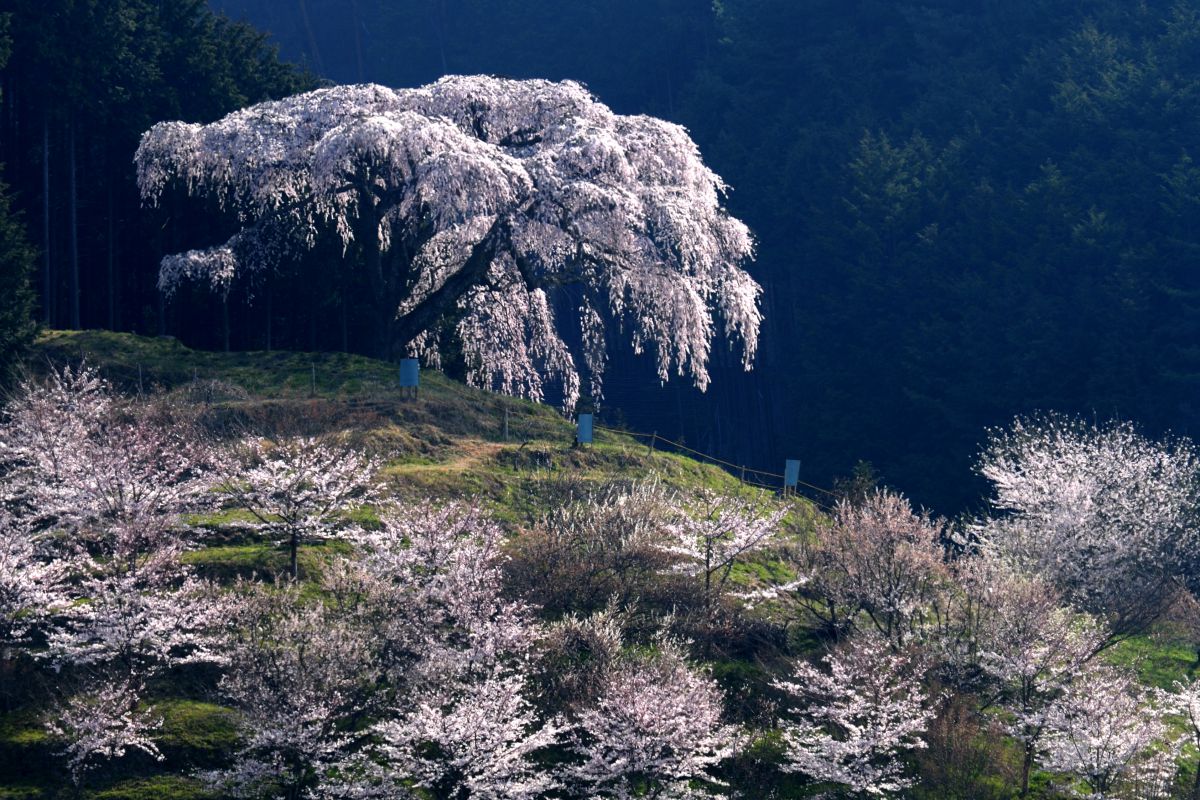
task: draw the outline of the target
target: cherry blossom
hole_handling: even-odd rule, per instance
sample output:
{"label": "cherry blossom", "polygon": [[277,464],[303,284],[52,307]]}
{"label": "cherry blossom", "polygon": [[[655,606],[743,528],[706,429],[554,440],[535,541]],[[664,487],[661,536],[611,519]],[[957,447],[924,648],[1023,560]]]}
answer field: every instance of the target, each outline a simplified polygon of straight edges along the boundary
{"label": "cherry blossom", "polygon": [[[540,399],[553,383],[572,406],[585,368],[595,392],[605,365],[603,329],[623,328],[636,352],[653,350],[660,380],[689,373],[701,389],[707,386],[710,345],[718,332],[743,344],[743,363],[748,369],[758,344],[760,287],[739,267],[754,250],[748,229],[720,206],[727,187],[701,160],[696,146],[682,127],[650,117],[616,115],[577,83],[451,75],[423,88],[395,90],[375,85],[331,87],[243,109],[209,125],[161,122],[144,135],[135,159],[143,198],[155,203],[173,183],[193,194],[213,196],[245,226],[226,245],[164,258],[159,284],[168,292],[185,278],[204,277],[223,288],[239,273],[297,259],[331,229],[368,279],[391,351],[435,343],[439,317],[452,315],[472,382]],[[583,338],[582,362],[565,342]]]}
{"label": "cherry blossom", "polygon": [[163,722],[153,709],[142,705],[144,685],[119,681],[114,683],[101,683],[94,690],[72,696],[47,727],[52,734],[68,742],[64,754],[74,781],[79,784],[87,770],[96,767],[98,759],[119,759],[130,750],[139,750],[161,761],[163,756],[154,741],[154,735]]}
{"label": "cherry blossom", "polygon": [[242,741],[231,768],[207,774],[207,781],[228,797],[257,797],[272,787],[292,798],[319,787],[345,756],[355,739],[351,723],[370,711],[380,670],[378,658],[366,629],[336,607],[302,599],[297,584],[257,585],[240,583],[224,603],[229,620],[215,645],[222,653],[226,668],[220,683],[221,697],[238,710]]}
{"label": "cherry blossom", "polygon": [[807,579],[799,588],[798,598],[835,633],[860,625],[858,613],[863,613],[868,624],[899,650],[928,624],[931,604],[948,578],[943,561],[943,523],[915,511],[903,496],[889,491],[875,491],[859,504],[843,501],[836,508],[832,525],[822,527],[804,549],[804,567]]}
{"label": "cherry blossom", "polygon": [[[717,603],[724,592],[735,565],[749,553],[765,547],[777,531],[785,511],[778,509],[758,509],[747,501],[735,497],[709,493],[702,496],[672,524],[673,534],[666,547],[667,551],[685,560],[679,568],[687,572],[695,572],[703,577],[703,599],[706,625],[711,625],[717,612]],[[711,637],[706,637],[706,648],[711,642]]]}
{"label": "cherry blossom", "polygon": [[1192,445],[1185,441],[1152,442],[1139,435],[1130,424],[1114,424],[1100,427],[1063,417],[1053,416],[1034,420],[1017,420],[1009,430],[994,432],[980,461],[979,472],[993,484],[992,505],[1003,515],[980,524],[978,532],[1030,572],[1042,574],[1063,592],[1066,601],[1086,611],[1109,616],[1118,632],[1136,631],[1155,619],[1173,588],[1172,578],[1182,573],[1196,541],[1195,509],[1200,507],[1200,484],[1196,479],[1200,463]]}
{"label": "cherry blossom", "polygon": [[870,633],[851,638],[844,649],[824,657],[828,672],[804,661],[796,664],[791,678],[775,685],[801,704],[794,711],[794,719],[783,720],[782,729],[787,751],[786,771],[800,772],[821,783],[841,784],[854,793],[876,796],[896,795],[915,782],[905,775],[900,757],[907,751],[926,747],[921,737],[936,713],[921,683],[921,664],[908,655],[894,652],[880,636]]}
{"label": "cherry blossom", "polygon": [[1108,640],[1109,630],[1094,618],[1060,605],[1061,597],[1046,580],[994,565],[982,587],[985,606],[980,612],[976,657],[978,666],[995,682],[994,694],[987,704],[998,703],[1006,712],[1006,730],[1022,747],[1021,797],[1028,796],[1030,777],[1048,721],[1048,715],[1066,690],[1087,668],[1089,663]]}
{"label": "cherry blossom", "polygon": [[1072,773],[1084,782],[1086,789],[1076,788],[1075,795],[1093,800],[1124,797],[1123,790],[1131,786],[1139,788],[1137,796],[1143,800],[1169,797],[1176,750],[1165,715],[1170,706],[1151,703],[1152,693],[1138,685],[1135,675],[1116,667],[1092,666],[1086,673],[1066,688],[1047,716],[1047,732],[1039,746],[1043,766],[1054,771]]}
{"label": "cherry blossom", "polygon": [[691,783],[715,785],[719,783],[709,770],[736,752],[740,738],[737,728],[723,723],[721,693],[711,679],[687,663],[682,643],[660,635],[653,652],[643,656],[628,655],[614,664],[604,679],[597,703],[581,712],[575,724],[573,749],[581,761],[565,769],[566,784],[587,796],[631,800],[636,797],[677,798],[705,796],[692,790]]}
{"label": "cherry blossom", "polygon": [[0,456],[12,465],[7,492],[17,504],[44,520],[102,530],[111,523],[131,530],[143,524],[154,528],[158,521],[207,504],[217,455],[196,428],[189,409],[160,399],[138,403],[117,396],[93,369],[87,367],[54,369],[44,380],[25,380],[9,404],[0,431]]}
{"label": "cherry blossom", "polygon": [[4,648],[22,642],[31,629],[43,622],[46,616],[69,603],[69,581],[74,559],[46,536],[31,531],[25,523],[0,510],[0,658],[4,657]]}
{"label": "cherry blossom", "polygon": [[291,577],[298,577],[298,551],[303,541],[332,537],[343,524],[347,512],[371,500],[374,495],[374,475],[380,465],[378,460],[360,453],[346,441],[334,436],[288,438],[275,443],[254,439],[246,440],[230,460],[225,485],[233,502],[252,513],[265,531],[278,535],[289,547]]}

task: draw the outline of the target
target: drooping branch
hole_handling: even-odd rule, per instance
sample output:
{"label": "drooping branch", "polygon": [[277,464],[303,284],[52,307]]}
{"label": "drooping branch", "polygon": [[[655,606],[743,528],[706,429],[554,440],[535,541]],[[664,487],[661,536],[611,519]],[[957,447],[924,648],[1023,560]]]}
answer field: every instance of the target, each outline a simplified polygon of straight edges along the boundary
{"label": "drooping branch", "polygon": [[[720,316],[727,336],[742,341],[746,369],[754,357],[761,320],[758,285],[740,266],[754,253],[751,235],[720,205],[726,186],[703,162],[684,128],[651,117],[616,115],[575,82],[520,81],[479,76],[446,78],[420,89],[396,91],[373,85],[334,87],[244,109],[208,126],[161,122],[145,134],[135,159],[143,198],[154,203],[172,183],[215,199],[262,235],[287,241],[271,248],[231,247],[164,261],[164,287],[212,268],[225,283],[242,270],[262,267],[262,254],[302,254],[330,229],[341,238],[347,255],[335,268],[365,270],[374,313],[393,353],[430,333],[450,311],[460,322],[450,333],[481,367],[469,371],[476,383],[541,399],[544,388],[557,384],[569,406],[580,383],[581,367],[604,363],[595,353],[574,355],[565,343],[552,294],[571,284],[582,284],[589,302],[579,307],[580,319],[567,330],[590,330],[587,349],[608,344],[594,332],[596,320],[619,321],[635,352],[652,351],[660,379],[689,374],[700,389],[707,387],[709,354]],[[495,347],[495,324],[503,329],[504,348]]]}

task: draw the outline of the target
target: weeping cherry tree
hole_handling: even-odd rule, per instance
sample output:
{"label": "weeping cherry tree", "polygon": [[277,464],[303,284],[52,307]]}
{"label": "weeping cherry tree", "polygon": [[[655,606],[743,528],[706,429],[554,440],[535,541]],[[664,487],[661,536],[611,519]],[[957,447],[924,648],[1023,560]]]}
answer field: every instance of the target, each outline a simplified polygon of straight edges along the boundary
{"label": "weeping cherry tree", "polygon": [[620,330],[636,352],[652,351],[660,380],[689,374],[701,390],[709,383],[708,360],[716,336],[740,343],[746,369],[754,358],[760,325],[759,286],[741,267],[754,250],[748,229],[721,206],[726,184],[702,162],[696,145],[682,127],[652,117],[616,115],[578,83],[453,76],[421,88],[394,90],[376,85],[335,86],[243,109],[209,125],[163,122],[146,132],[135,157],[142,196],[153,204],[173,185],[212,199],[236,214],[242,229],[221,246],[164,257],[159,287],[168,292],[185,279],[205,280],[220,289],[247,271],[270,269],[308,253],[331,230],[340,238],[346,256],[333,268],[362,270],[375,307],[366,310],[378,324],[377,345],[383,355],[417,354],[434,359],[447,338],[458,340],[473,384],[538,399],[555,386],[570,407],[587,377],[592,394],[599,395],[611,337]]}

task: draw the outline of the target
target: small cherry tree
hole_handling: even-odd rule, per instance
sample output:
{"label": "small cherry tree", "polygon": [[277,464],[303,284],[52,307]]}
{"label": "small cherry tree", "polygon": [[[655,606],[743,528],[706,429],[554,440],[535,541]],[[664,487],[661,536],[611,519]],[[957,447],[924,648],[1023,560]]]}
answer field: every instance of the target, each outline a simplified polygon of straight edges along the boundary
{"label": "small cherry tree", "polygon": [[371,782],[387,788],[381,796],[390,796],[410,781],[430,791],[434,798],[449,800],[466,796],[483,800],[537,800],[559,786],[553,775],[535,761],[535,757],[558,743],[560,728],[556,720],[545,721],[529,700],[532,690],[523,674],[499,668],[486,676],[451,690],[444,686],[413,701],[409,712],[378,724],[372,729],[378,741],[373,751],[375,761],[385,765],[368,771],[376,776]]}
{"label": "small cherry tree", "polygon": [[5,517],[0,540],[0,583],[4,584],[3,621],[9,634],[37,619],[47,645],[36,653],[60,674],[47,726],[64,744],[70,772],[77,783],[99,760],[123,756],[131,748],[159,757],[151,735],[160,721],[145,697],[146,687],[173,665],[206,657],[199,635],[206,623],[201,589],[179,559],[184,549],[178,517],[183,511],[207,505],[215,454],[197,433],[186,410],[162,402],[131,402],[115,394],[90,368],[52,370],[44,380],[25,379],[7,407],[0,429],[0,456],[5,462],[4,504],[20,518]]}
{"label": "small cherry tree", "polygon": [[1042,765],[1049,770],[1071,774],[1083,782],[1084,787],[1072,787],[1076,796],[1099,800],[1130,796],[1124,793],[1132,788],[1140,800],[1165,800],[1171,796],[1177,750],[1166,715],[1172,707],[1167,703],[1154,703],[1155,694],[1139,685],[1136,674],[1114,667],[1094,665],[1064,690],[1050,709],[1046,721],[1047,732],[1038,747]]}
{"label": "small cherry tree", "polygon": [[932,603],[949,577],[943,561],[942,523],[914,510],[904,496],[885,490],[872,492],[860,503],[840,502],[831,525],[819,529],[803,555],[807,580],[799,586],[798,599],[836,634],[860,626],[862,618],[895,649],[901,649],[926,626]]}
{"label": "small cherry tree", "polygon": [[[622,324],[637,352],[653,348],[660,379],[689,373],[702,389],[709,383],[708,358],[720,315],[726,338],[741,340],[747,369],[758,345],[760,288],[740,266],[753,252],[749,231],[720,206],[726,186],[702,161],[684,128],[651,117],[616,115],[577,83],[453,76],[418,89],[394,90],[375,85],[332,87],[246,108],[209,125],[163,122],[144,134],[135,158],[142,196],[153,203],[174,183],[236,212],[244,227],[223,246],[164,258],[159,285],[168,291],[185,278],[200,278],[222,287],[247,270],[268,269],[310,250],[327,230],[340,238],[347,256],[339,268],[360,270],[370,288],[370,315],[379,323],[378,345],[388,353],[435,348],[442,317],[455,320],[448,333],[462,345],[471,383],[540,399],[548,385],[558,384],[568,406],[575,404],[585,370],[598,396],[606,359],[607,333]],[[582,342],[580,360],[565,343],[570,338]]]}
{"label": "small cherry tree", "polygon": [[59,684],[60,701],[48,720],[48,728],[64,742],[69,767],[76,782],[100,760],[122,756],[129,748],[162,758],[150,735],[162,722],[154,707],[146,702],[146,687],[176,665],[214,660],[206,645],[207,630],[215,623],[209,589],[194,579],[180,558],[185,549],[178,538],[165,531],[151,532],[140,524],[134,529],[121,528],[108,534],[105,547],[97,556],[77,562],[81,577],[70,587],[71,604],[55,613],[42,656],[67,678]]}
{"label": "small cherry tree", "polygon": [[5,418],[0,427],[0,457],[9,463],[8,493],[11,503],[42,520],[41,525],[53,522],[83,533],[103,531],[115,525],[127,533],[141,525],[153,530],[185,511],[211,504],[209,492],[220,458],[196,426],[193,414],[185,407],[156,397],[142,403],[120,397],[89,367],[55,369],[43,380],[26,379],[5,409]]}
{"label": "small cherry tree", "polygon": [[339,606],[303,599],[298,584],[280,582],[273,586],[241,582],[222,599],[226,624],[219,629],[213,647],[221,656],[225,670],[219,686],[223,699],[238,710],[241,742],[231,768],[206,774],[208,782],[228,797],[260,797],[266,791],[279,792],[290,799],[321,787],[357,739],[352,730],[352,721],[370,713],[380,672],[377,653],[367,630]]}
{"label": "small cherry tree", "polygon": [[923,686],[921,663],[907,654],[897,653],[877,634],[868,633],[850,638],[841,650],[824,657],[828,672],[804,661],[797,663],[790,679],[774,684],[799,704],[793,711],[794,718],[781,722],[788,755],[783,770],[801,773],[820,783],[839,784],[858,795],[883,796],[898,794],[915,782],[904,774],[903,753],[926,746],[921,737],[936,713]]}
{"label": "small cherry tree", "polygon": [[1023,753],[1019,788],[1021,797],[1028,797],[1030,777],[1047,727],[1050,710],[1108,640],[1108,629],[1093,618],[1061,605],[1061,598],[1051,585],[1041,578],[1028,576],[997,566],[989,575],[984,593],[988,597],[978,626],[975,656],[977,665],[992,682],[993,690],[985,705],[999,704],[1006,712],[1007,731],[1021,746]]}
{"label": "small cherry tree", "polygon": [[652,652],[643,656],[630,654],[612,663],[595,705],[582,710],[574,722],[572,748],[579,761],[563,769],[565,782],[572,790],[590,798],[684,798],[697,796],[689,786],[694,782],[711,787],[720,784],[711,773],[712,768],[736,752],[740,737],[736,728],[722,723],[722,695],[713,681],[688,663],[682,643],[660,635]]}
{"label": "small cherry tree", "polygon": [[344,514],[371,500],[374,495],[373,478],[379,466],[378,460],[360,453],[343,438],[334,436],[288,438],[274,443],[253,439],[244,441],[229,461],[231,467],[225,484],[234,503],[250,512],[267,532],[276,535],[288,545],[290,576],[298,578],[298,553],[303,541],[332,537],[345,523]]}
{"label": "small cherry tree", "polygon": [[[785,513],[783,509],[767,509],[765,514],[745,500],[730,496],[709,493],[702,496],[673,523],[673,538],[667,544],[668,552],[683,558],[682,569],[702,576],[705,625],[711,628],[718,610],[718,605],[734,567],[744,556],[769,544]],[[705,645],[709,646],[712,637],[707,635]]]}

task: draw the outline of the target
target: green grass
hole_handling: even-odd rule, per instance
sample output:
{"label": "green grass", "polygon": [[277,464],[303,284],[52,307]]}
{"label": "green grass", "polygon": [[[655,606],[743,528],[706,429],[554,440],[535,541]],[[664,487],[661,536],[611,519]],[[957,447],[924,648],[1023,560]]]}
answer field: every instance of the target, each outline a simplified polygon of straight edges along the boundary
{"label": "green grass", "polygon": [[[225,430],[290,427],[354,431],[362,442],[387,457],[385,474],[399,498],[427,495],[481,502],[514,524],[532,519],[538,484],[558,479],[598,483],[613,479],[637,479],[654,475],[677,489],[758,492],[741,486],[736,477],[718,467],[659,449],[650,451],[643,440],[599,429],[593,446],[573,448],[574,426],[552,407],[473,389],[432,370],[423,371],[421,392],[417,400],[401,398],[394,365],[360,356],[336,353],[245,352],[221,353],[190,350],[175,340],[98,331],[47,331],[39,338],[29,363],[35,371],[50,363],[77,363],[84,358],[119,388],[130,392],[157,387],[180,394],[205,408],[205,418]],[[233,510],[193,518],[190,523],[211,530],[232,530],[253,519],[243,511]],[[509,437],[503,437],[503,418],[508,409]]]}
{"label": "green grass", "polygon": [[176,755],[193,763],[213,764],[222,761],[237,743],[236,712],[218,705],[193,700],[167,699],[153,702],[154,709],[163,717],[163,725],[156,739],[156,743],[173,762]]}
{"label": "green grass", "polygon": [[1184,681],[1193,677],[1197,661],[1197,645],[1168,630],[1158,630],[1150,633],[1137,635],[1124,640],[1108,650],[1104,656],[1110,663],[1135,669],[1141,682],[1161,689],[1170,690],[1175,681]]}
{"label": "green grass", "polygon": [[88,792],[86,796],[92,800],[214,800],[216,795],[208,791],[198,779],[175,775],[159,775],[153,777],[122,780],[102,789]]}
{"label": "green grass", "polygon": [[[290,565],[290,553],[286,545],[263,542],[253,542],[244,544],[214,545],[184,553],[183,562],[195,568],[199,576],[223,582],[228,582],[239,577],[249,578],[254,576],[269,577],[288,572]],[[301,579],[315,579],[319,577],[330,560],[337,556],[347,555],[353,551],[350,544],[339,539],[302,542],[297,555],[298,569]]]}

